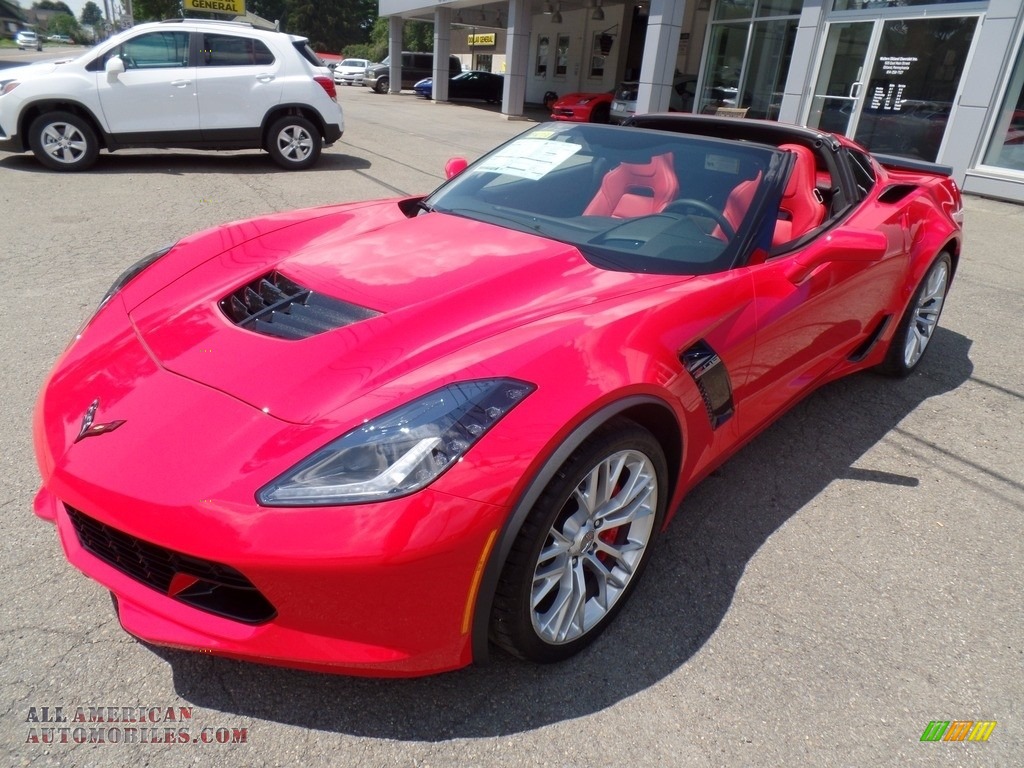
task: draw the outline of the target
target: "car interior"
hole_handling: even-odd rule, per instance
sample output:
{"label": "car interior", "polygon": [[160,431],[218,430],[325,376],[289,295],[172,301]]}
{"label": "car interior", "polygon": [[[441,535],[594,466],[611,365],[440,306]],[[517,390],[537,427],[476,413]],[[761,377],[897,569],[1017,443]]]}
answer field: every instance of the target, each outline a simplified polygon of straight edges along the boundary
{"label": "car interior", "polygon": [[[485,174],[475,168],[466,180],[474,192],[453,211],[562,240],[623,263],[622,254],[629,254],[628,269],[706,272],[730,268],[754,236],[752,210],[777,205],[770,247],[771,254],[786,252],[837,215],[830,206],[838,188],[823,155],[803,143],[784,141],[775,144],[721,140],[715,137],[646,132],[642,141],[634,130],[603,126],[538,132],[551,148],[562,145],[564,155],[533,177],[517,168],[511,149],[507,168],[497,156]],[[529,152],[540,141],[526,137],[517,151]],[[642,267],[636,259],[652,261]],[[446,209],[450,197],[438,206]]]}

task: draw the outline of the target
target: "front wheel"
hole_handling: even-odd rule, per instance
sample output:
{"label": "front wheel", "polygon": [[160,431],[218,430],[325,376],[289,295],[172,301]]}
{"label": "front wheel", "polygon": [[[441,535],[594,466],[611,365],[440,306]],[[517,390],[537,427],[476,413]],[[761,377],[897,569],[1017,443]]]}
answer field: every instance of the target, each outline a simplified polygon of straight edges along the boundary
{"label": "front wheel", "polygon": [[952,271],[951,256],[943,251],[934,261],[925,274],[917,288],[894,334],[884,360],[878,367],[880,372],[897,377],[906,377],[916,368],[928,347],[936,329],[948,290]]}
{"label": "front wheel", "polygon": [[567,460],[538,499],[515,540],[497,586],[491,624],[491,640],[513,654],[532,661],[551,662],[566,659],[590,644],[611,623],[639,579],[663,520],[667,498],[667,466],[663,451],[651,433],[630,420],[620,419],[608,424],[585,441]]}
{"label": "front wheel", "polygon": [[383,94],[387,92],[389,88],[389,78],[382,77],[377,80],[373,90],[379,94]]}
{"label": "front wheel", "polygon": [[311,167],[320,157],[322,146],[322,137],[312,122],[302,116],[285,116],[277,120],[272,124],[268,133],[267,149],[275,163],[288,170],[301,170]]}
{"label": "front wheel", "polygon": [[56,111],[43,114],[34,120],[29,127],[28,137],[31,150],[38,160],[44,165],[54,170],[75,171],[84,170],[94,164],[99,151],[99,144],[95,132],[87,121],[72,113]]}

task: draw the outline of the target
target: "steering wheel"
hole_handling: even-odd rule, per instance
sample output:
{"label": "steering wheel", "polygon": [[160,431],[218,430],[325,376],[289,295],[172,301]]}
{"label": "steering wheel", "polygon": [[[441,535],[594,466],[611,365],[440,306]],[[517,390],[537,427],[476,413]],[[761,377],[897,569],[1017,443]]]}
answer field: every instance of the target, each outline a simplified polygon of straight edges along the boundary
{"label": "steering wheel", "polygon": [[682,198],[673,201],[662,210],[663,213],[679,213],[684,214],[688,211],[695,210],[713,219],[725,234],[727,241],[731,241],[736,235],[735,229],[722,213],[706,202],[691,198]]}

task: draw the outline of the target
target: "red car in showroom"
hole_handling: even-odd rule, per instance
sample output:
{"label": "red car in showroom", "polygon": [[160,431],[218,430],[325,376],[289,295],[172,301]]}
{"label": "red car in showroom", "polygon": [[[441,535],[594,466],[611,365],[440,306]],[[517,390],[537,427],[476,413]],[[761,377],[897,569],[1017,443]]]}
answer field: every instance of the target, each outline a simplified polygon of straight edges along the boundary
{"label": "red car in showroom", "polygon": [[947,172],[934,165],[874,157],[845,138],[776,123],[695,116],[647,115],[624,127],[568,123],[540,124],[471,164],[450,160],[447,182],[429,195],[330,206],[263,217],[201,232],[143,259],[117,280],[41,389],[33,436],[42,480],[34,511],[55,524],[68,560],[113,593],[123,628],[148,642],[276,664],[366,675],[423,675],[485,660],[491,644],[538,663],[567,658],[597,638],[623,606],[652,555],[656,538],[694,485],[787,409],[823,383],[869,368],[905,377],[928,349],[961,253],[962,198]]}
{"label": "red car in showroom", "polygon": [[551,108],[551,118],[555,121],[609,123],[610,109],[614,95],[613,92],[598,93],[594,92],[568,94],[557,99]]}

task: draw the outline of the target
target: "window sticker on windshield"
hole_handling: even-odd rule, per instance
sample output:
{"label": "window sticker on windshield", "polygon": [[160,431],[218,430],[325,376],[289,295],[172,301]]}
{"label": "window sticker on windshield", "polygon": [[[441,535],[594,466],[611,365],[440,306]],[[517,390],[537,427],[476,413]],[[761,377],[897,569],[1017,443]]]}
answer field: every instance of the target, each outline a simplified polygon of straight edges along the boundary
{"label": "window sticker on windshield", "polygon": [[705,168],[710,171],[713,171],[732,174],[737,174],[739,171],[739,162],[738,158],[714,154],[708,154],[705,159]]}
{"label": "window sticker on windshield", "polygon": [[496,152],[475,168],[476,171],[501,173],[538,181],[579,151],[583,145],[565,142],[559,142],[530,138],[518,140]]}

